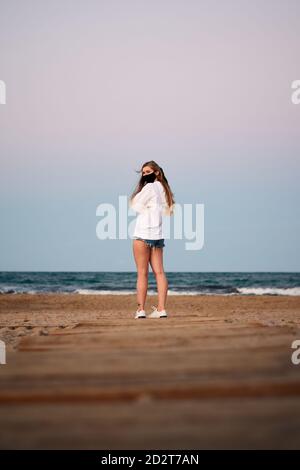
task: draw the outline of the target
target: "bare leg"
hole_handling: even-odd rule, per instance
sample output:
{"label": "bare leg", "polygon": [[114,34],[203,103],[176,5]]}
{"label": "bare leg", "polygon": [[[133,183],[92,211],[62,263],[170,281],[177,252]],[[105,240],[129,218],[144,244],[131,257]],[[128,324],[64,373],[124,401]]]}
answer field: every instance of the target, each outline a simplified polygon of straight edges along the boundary
{"label": "bare leg", "polygon": [[147,293],[148,285],[149,260],[150,258],[150,248],[144,241],[140,240],[133,240],[133,251],[136,265],[137,269],[137,302],[138,306],[137,310],[144,310]]}
{"label": "bare leg", "polygon": [[165,309],[167,297],[168,287],[168,281],[165,274],[163,266],[163,248],[155,248],[151,249],[150,262],[152,270],[156,278],[157,287],[158,293],[158,305],[157,309],[160,311]]}

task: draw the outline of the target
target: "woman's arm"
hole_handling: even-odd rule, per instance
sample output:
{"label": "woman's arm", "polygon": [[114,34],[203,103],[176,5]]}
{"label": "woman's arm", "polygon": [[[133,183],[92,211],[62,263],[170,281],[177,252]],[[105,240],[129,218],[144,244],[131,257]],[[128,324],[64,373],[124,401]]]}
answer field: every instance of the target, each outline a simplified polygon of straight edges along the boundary
{"label": "woman's arm", "polygon": [[146,207],[148,202],[149,202],[153,195],[153,186],[152,188],[153,183],[147,183],[142,189],[139,193],[137,193],[133,199],[129,204],[131,208],[137,212],[142,212],[144,211]]}

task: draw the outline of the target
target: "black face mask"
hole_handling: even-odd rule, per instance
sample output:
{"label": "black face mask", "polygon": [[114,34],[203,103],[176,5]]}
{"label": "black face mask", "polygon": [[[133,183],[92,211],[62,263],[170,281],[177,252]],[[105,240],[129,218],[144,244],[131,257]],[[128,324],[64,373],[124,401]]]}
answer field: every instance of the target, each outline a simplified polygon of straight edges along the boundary
{"label": "black face mask", "polygon": [[142,176],[142,181],[147,183],[151,183],[155,181],[156,177],[155,171],[154,173],[153,171],[152,173]]}

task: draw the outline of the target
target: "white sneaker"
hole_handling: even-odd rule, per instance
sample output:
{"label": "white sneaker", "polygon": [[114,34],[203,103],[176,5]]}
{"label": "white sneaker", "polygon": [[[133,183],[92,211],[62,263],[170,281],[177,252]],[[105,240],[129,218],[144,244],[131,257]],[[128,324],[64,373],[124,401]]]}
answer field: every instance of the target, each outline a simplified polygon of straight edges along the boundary
{"label": "white sneaker", "polygon": [[158,311],[156,307],[154,306],[152,306],[153,312],[152,312],[147,316],[150,318],[163,318],[167,317],[167,313],[166,310],[164,310]]}
{"label": "white sneaker", "polygon": [[146,314],[145,310],[138,310],[140,311],[136,311],[135,315],[135,319],[142,318],[146,318]]}

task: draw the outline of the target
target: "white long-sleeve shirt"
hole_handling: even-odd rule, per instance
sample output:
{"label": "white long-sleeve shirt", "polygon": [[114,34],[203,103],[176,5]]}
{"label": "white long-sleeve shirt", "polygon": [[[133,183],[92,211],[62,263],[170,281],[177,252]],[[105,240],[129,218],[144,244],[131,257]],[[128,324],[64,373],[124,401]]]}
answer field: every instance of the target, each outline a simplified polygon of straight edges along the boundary
{"label": "white long-sleeve shirt", "polygon": [[155,181],[152,183],[147,183],[138,194],[137,193],[129,205],[134,211],[138,212],[133,237],[140,237],[146,239],[155,239],[155,240],[164,238],[162,227],[162,216],[167,214],[168,205],[163,185],[160,181]]}

